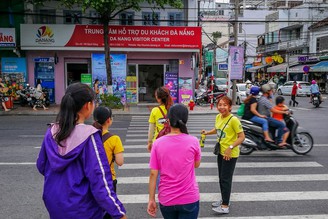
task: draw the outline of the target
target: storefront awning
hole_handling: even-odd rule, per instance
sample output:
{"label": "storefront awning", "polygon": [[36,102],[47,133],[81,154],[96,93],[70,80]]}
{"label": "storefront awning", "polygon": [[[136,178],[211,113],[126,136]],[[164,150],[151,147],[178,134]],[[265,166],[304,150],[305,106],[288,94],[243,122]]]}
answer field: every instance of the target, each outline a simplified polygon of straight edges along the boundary
{"label": "storefront awning", "polygon": [[288,64],[286,63],[281,64],[277,65],[267,68],[267,72],[271,73],[272,72],[286,72],[287,66]]}
{"label": "storefront awning", "polygon": [[305,66],[309,66],[309,67],[313,66],[313,64],[307,64],[303,65],[297,65],[289,68],[289,73],[304,73],[303,67],[304,68]]}
{"label": "storefront awning", "polygon": [[264,65],[255,66],[247,69],[246,71],[249,72],[255,72],[260,69],[265,67],[269,65],[268,64],[264,64]]}
{"label": "storefront awning", "polygon": [[[287,69],[288,63],[284,63],[280,64],[267,68],[267,72],[270,73],[274,73],[272,72],[278,73],[282,73],[287,72]],[[293,69],[293,66],[298,65],[298,62],[291,62],[293,63],[289,63],[289,71],[292,67]]]}
{"label": "storefront awning", "polygon": [[312,66],[311,68],[310,66],[310,72],[328,72],[328,61],[322,61],[318,63],[317,64]]}

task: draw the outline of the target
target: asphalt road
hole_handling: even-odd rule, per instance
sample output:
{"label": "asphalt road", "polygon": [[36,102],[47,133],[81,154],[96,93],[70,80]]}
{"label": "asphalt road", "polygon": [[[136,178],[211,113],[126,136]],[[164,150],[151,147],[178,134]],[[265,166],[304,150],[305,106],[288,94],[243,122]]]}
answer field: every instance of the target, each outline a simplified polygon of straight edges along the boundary
{"label": "asphalt road", "polygon": [[[323,103],[321,107],[316,109],[308,103],[308,97],[297,98],[300,103],[298,107],[294,107],[294,116],[303,127],[311,131],[315,142],[315,148],[307,155],[303,156],[297,155],[291,151],[273,151],[255,152],[250,155],[239,158],[234,178],[230,214],[225,216],[233,218],[328,218],[328,132],[328,99]],[[0,195],[0,218],[49,218],[42,200],[43,177],[37,172],[34,164],[48,123],[54,121],[55,117],[49,116],[1,116],[0,139]],[[148,194],[147,187],[149,171],[148,167],[149,155],[145,148],[148,116],[115,116],[112,131],[121,136],[125,149],[125,164],[117,171],[118,177],[118,191],[119,197],[126,206],[129,218],[149,218],[146,213]],[[202,163],[196,174],[199,182],[201,197],[201,208],[199,218],[215,218],[219,216],[211,211],[210,203],[219,198],[216,162],[212,151],[215,141],[214,136],[206,139],[205,147],[202,151]],[[190,133],[198,137],[199,130],[213,128],[215,115],[192,115],[189,119],[188,126]],[[158,217],[162,217],[159,212]]]}

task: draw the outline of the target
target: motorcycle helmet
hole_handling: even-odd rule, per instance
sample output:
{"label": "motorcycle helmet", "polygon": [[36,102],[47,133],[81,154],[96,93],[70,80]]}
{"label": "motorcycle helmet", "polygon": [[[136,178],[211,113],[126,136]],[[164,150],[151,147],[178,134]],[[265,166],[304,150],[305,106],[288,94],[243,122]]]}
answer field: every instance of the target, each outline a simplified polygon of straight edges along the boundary
{"label": "motorcycle helmet", "polygon": [[313,84],[316,84],[316,81],[314,80],[313,79],[311,83]]}
{"label": "motorcycle helmet", "polygon": [[272,87],[268,84],[264,84],[264,86],[263,84],[261,88],[263,93],[266,93],[272,90]]}
{"label": "motorcycle helmet", "polygon": [[250,89],[250,94],[254,95],[255,96],[259,94],[260,90],[261,89],[257,86],[252,86]]}

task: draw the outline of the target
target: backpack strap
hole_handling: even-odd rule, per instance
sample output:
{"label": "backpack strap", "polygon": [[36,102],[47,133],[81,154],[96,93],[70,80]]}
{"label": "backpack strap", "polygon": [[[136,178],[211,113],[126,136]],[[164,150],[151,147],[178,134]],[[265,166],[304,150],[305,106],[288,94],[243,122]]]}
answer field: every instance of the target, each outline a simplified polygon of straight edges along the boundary
{"label": "backpack strap", "polygon": [[108,132],[102,136],[102,141],[103,143],[109,139],[109,138],[113,136],[114,135],[109,132]]}
{"label": "backpack strap", "polygon": [[[161,113],[164,118],[165,120],[166,118],[166,116],[160,106],[158,106],[159,109]],[[159,130],[157,126],[157,132],[161,131]]]}
{"label": "backpack strap", "polygon": [[166,116],[160,106],[158,106],[158,107],[162,114],[165,119],[166,119]]}
{"label": "backpack strap", "polygon": [[[113,136],[113,134],[109,132],[108,132],[102,136],[102,142],[105,143],[109,138]],[[114,163],[115,159],[115,156],[113,152],[112,155],[112,162],[111,160],[110,165],[113,163]]]}

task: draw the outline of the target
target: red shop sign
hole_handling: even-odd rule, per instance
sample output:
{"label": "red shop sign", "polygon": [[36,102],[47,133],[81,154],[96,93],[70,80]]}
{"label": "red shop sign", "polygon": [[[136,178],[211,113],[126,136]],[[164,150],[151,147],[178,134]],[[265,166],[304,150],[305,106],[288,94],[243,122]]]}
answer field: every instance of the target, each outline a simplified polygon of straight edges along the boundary
{"label": "red shop sign", "polygon": [[[172,49],[176,48],[189,49],[200,49],[202,45],[201,42],[201,27],[179,27],[135,26],[109,26],[109,43],[110,47],[145,48],[165,48]],[[76,25],[69,41],[65,46],[68,47],[104,47],[103,32],[103,27],[100,25]]]}

